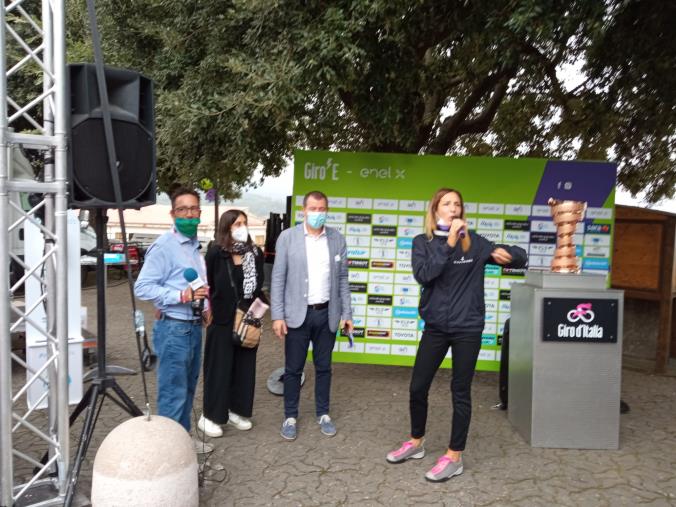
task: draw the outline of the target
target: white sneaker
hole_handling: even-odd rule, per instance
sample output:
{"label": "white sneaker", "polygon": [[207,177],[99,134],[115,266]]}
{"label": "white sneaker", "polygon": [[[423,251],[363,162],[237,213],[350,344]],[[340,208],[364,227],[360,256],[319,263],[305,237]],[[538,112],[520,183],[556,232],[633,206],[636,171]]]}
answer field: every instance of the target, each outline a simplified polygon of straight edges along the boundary
{"label": "white sneaker", "polygon": [[223,435],[223,431],[219,425],[204,417],[202,414],[197,425],[199,430],[209,437],[220,437]]}
{"label": "white sneaker", "polygon": [[252,423],[249,419],[239,415],[230,411],[229,412],[228,418],[228,423],[235,427],[236,429],[244,431],[252,429]]}

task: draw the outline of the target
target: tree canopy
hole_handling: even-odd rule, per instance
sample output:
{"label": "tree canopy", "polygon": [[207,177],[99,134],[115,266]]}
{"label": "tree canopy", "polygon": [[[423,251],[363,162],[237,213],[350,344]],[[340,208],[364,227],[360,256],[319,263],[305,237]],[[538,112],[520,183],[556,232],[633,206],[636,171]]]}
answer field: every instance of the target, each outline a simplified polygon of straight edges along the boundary
{"label": "tree canopy", "polygon": [[[107,64],[133,68],[155,79],[159,176],[162,187],[177,179],[197,185],[202,178],[210,178],[224,197],[234,197],[259,168],[263,177],[280,174],[296,148],[441,154],[516,156],[613,160],[619,164],[619,182],[632,193],[644,191],[650,202],[673,196],[676,179],[676,42],[670,26],[676,17],[676,3],[641,0],[570,1],[540,0],[198,0],[100,0],[97,4]],[[87,57],[87,35],[85,2],[70,3],[69,19],[71,61]]]}

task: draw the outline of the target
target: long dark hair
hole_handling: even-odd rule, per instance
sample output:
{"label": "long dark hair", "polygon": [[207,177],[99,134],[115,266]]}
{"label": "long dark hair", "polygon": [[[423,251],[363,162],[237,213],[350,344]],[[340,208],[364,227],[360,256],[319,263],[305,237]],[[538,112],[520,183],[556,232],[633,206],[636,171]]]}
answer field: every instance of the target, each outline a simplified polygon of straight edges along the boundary
{"label": "long dark hair", "polygon": [[[219,219],[217,235],[216,236],[216,243],[224,249],[231,252],[233,242],[231,234],[231,228],[235,221],[241,216],[243,216],[247,222],[248,227],[248,217],[243,211],[235,209],[231,209],[224,212]],[[252,242],[250,234],[247,239],[246,243],[251,246]]]}

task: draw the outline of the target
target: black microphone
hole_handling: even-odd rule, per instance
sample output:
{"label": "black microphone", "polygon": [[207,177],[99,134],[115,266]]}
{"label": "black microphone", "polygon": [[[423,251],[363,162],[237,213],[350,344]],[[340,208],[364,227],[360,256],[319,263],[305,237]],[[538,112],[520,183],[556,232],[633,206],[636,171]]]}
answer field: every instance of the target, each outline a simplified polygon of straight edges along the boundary
{"label": "black microphone", "polygon": [[[197,272],[194,268],[186,268],[183,273],[184,277],[189,284],[193,291],[198,289],[205,285],[204,281],[200,278]],[[191,305],[193,316],[198,317],[202,315],[204,304],[204,299],[194,300],[191,301]]]}

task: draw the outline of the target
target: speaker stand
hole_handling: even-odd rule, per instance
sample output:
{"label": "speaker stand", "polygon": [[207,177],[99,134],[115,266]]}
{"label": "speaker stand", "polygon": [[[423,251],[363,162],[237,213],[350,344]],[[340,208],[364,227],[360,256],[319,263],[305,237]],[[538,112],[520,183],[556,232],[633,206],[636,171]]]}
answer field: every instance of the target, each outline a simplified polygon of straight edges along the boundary
{"label": "speaker stand", "polygon": [[[133,369],[116,365],[106,365],[106,375],[135,375],[138,373]],[[88,382],[99,377],[99,367],[97,361],[97,365],[87,371],[83,376],[83,383]],[[105,294],[107,291],[107,267],[105,264],[105,253],[104,256],[104,287],[103,292],[104,296],[104,309],[105,307]],[[103,229],[105,232],[105,224],[107,224],[107,216],[104,212],[103,221]],[[99,319],[101,315],[101,311],[99,308],[98,313]],[[96,219],[98,224],[99,217],[97,214]],[[100,292],[98,285],[96,290]],[[97,233],[97,240],[98,242],[98,231]],[[98,257],[97,259],[97,268],[98,266]],[[99,329],[99,336],[101,333]]]}
{"label": "speaker stand", "polygon": [[[106,368],[106,375],[135,375],[139,372],[133,369],[116,365],[108,365]],[[83,376],[83,383],[88,382],[97,378],[98,376],[98,365],[88,371]]]}
{"label": "speaker stand", "polygon": [[81,467],[87,452],[103,403],[106,397],[134,417],[144,415],[141,411],[119,385],[112,375],[110,367],[106,367],[106,324],[105,281],[106,271],[104,260],[105,209],[101,208],[96,210],[97,261],[96,270],[97,292],[97,367],[94,371],[95,375],[89,388],[70,416],[71,427],[82,412],[86,410],[85,418],[72,468],[68,477],[68,485],[64,505],[69,506],[72,501]]}

